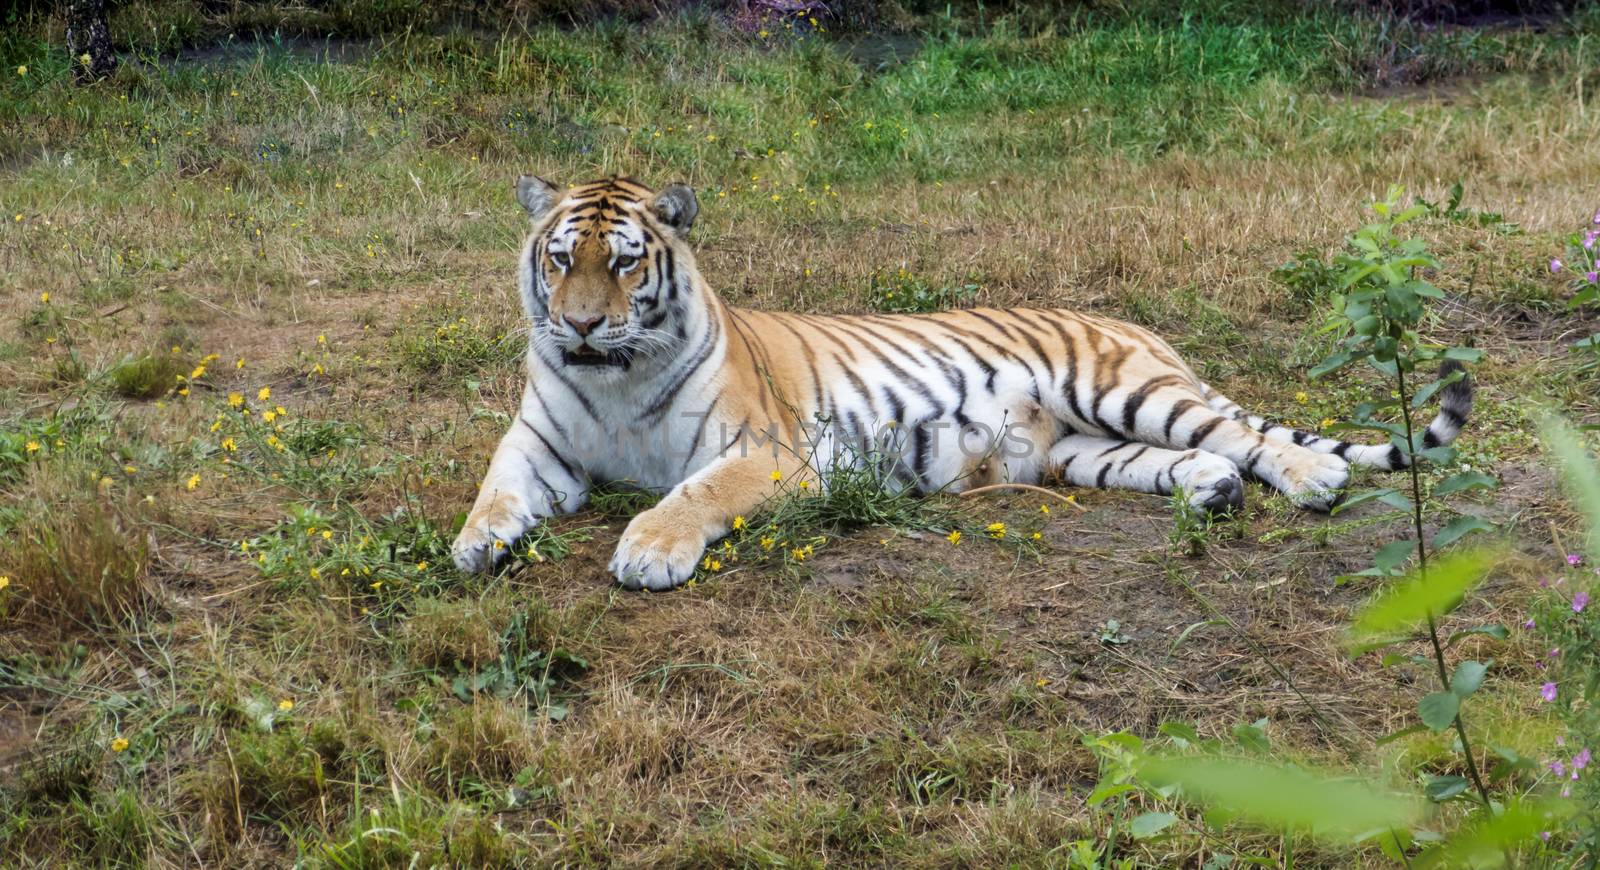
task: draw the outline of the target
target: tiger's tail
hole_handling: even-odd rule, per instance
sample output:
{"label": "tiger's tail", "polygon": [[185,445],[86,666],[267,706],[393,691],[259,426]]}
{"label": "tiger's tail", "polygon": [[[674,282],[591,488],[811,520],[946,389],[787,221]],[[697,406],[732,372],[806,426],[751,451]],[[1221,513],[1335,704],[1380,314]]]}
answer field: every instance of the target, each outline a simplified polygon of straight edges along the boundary
{"label": "tiger's tail", "polygon": [[[1202,393],[1211,409],[1251,427],[1270,440],[1289,441],[1317,452],[1335,454],[1355,465],[1387,470],[1397,470],[1409,467],[1409,456],[1395,445],[1370,445],[1330,438],[1279,424],[1249,413],[1208,385],[1202,384]],[[1440,367],[1439,376],[1443,380],[1461,371],[1460,378],[1440,389],[1440,410],[1428,425],[1422,439],[1423,450],[1449,444],[1458,437],[1470,416],[1474,391],[1472,383],[1459,361],[1445,360]]]}

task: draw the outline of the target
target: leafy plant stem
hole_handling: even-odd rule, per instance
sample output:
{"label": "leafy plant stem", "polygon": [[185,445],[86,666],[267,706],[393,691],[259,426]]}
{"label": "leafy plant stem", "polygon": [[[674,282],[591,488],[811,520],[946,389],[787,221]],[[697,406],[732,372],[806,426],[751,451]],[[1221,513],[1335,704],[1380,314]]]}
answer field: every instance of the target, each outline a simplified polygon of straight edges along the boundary
{"label": "leafy plant stem", "polygon": [[[1416,444],[1410,397],[1407,392],[1404,366],[1397,361],[1395,370],[1398,396],[1406,436],[1409,470],[1415,539],[1417,547],[1419,575],[1426,584],[1428,566],[1423,511],[1423,497],[1419,462],[1414,454]],[[1491,800],[1478,769],[1462,716],[1459,711],[1452,722],[1462,746],[1468,773],[1486,810],[1492,811]],[[1434,615],[1430,610],[1427,614],[1426,625],[1442,690],[1451,691],[1451,682]]]}

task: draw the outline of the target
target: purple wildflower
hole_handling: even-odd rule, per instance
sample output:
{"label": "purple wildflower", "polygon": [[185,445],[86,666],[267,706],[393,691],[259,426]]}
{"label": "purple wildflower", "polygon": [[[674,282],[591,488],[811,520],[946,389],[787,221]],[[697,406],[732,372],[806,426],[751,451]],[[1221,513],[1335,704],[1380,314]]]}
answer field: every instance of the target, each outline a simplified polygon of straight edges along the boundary
{"label": "purple wildflower", "polygon": [[1530,618],[1523,623],[1523,628],[1530,630],[1535,628],[1535,623],[1534,619]]}
{"label": "purple wildflower", "polygon": [[1592,249],[1597,239],[1600,239],[1600,231],[1590,231],[1584,236],[1583,247],[1586,249]]}
{"label": "purple wildflower", "polygon": [[1548,702],[1553,702],[1557,696],[1557,685],[1553,682],[1546,682],[1541,687],[1540,694],[1543,699]]}
{"label": "purple wildflower", "polygon": [[1544,831],[1540,833],[1541,839],[1546,842],[1550,841],[1551,835],[1551,831]]}
{"label": "purple wildflower", "polygon": [[1586,747],[1574,756],[1571,762],[1572,768],[1580,770],[1586,768],[1592,759],[1591,750]]}
{"label": "purple wildflower", "polygon": [[1590,283],[1600,283],[1600,271],[1591,271],[1585,274],[1585,279]]}
{"label": "purple wildflower", "polygon": [[1571,789],[1569,785],[1564,785],[1560,793],[1561,797],[1564,798],[1570,797],[1571,793]]}
{"label": "purple wildflower", "polygon": [[1558,777],[1566,775],[1566,770],[1565,765],[1559,759],[1548,762],[1548,769]]}
{"label": "purple wildflower", "polygon": [[1569,553],[1566,557],[1566,562],[1570,567],[1575,567],[1581,564],[1582,560],[1582,556],[1577,553]]}
{"label": "purple wildflower", "polygon": [[1563,266],[1561,260],[1553,258],[1550,262],[1549,268],[1552,273],[1556,273],[1560,271]]}
{"label": "purple wildflower", "polygon": [[1597,209],[1592,222],[1596,225],[1600,225],[1600,209]]}
{"label": "purple wildflower", "polygon": [[1553,658],[1559,655],[1561,651],[1559,647],[1549,649],[1547,656]]}
{"label": "purple wildflower", "polygon": [[1590,594],[1586,591],[1579,591],[1574,595],[1571,606],[1574,613],[1582,613],[1590,600]]}

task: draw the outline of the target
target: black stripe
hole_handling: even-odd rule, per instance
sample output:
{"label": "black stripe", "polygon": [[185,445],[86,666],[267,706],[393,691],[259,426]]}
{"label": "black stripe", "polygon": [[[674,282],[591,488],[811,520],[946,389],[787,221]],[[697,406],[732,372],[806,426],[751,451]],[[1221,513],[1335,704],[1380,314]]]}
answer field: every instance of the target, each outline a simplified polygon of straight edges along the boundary
{"label": "black stripe", "polygon": [[1188,445],[1191,448],[1198,448],[1202,443],[1225,419],[1220,415],[1196,428],[1191,434]]}

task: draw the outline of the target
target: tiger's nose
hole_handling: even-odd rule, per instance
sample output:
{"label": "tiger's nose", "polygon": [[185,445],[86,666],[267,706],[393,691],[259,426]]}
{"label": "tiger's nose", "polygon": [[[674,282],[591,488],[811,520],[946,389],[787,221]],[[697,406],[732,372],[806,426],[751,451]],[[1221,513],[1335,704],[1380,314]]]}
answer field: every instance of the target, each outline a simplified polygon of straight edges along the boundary
{"label": "tiger's nose", "polygon": [[581,337],[585,337],[598,325],[606,319],[604,315],[589,317],[574,317],[570,315],[564,315],[563,320]]}

